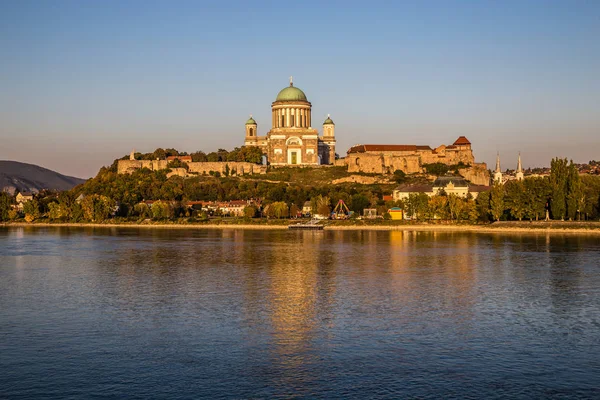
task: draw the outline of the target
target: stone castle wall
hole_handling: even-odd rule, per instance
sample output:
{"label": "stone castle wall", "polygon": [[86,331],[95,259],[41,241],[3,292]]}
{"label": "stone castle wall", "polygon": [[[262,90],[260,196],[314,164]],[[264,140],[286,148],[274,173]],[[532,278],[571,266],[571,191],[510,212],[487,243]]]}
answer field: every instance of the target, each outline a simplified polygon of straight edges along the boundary
{"label": "stone castle wall", "polygon": [[[191,162],[187,164],[189,168],[187,171],[183,168],[174,168],[170,175],[186,176],[190,174],[208,175],[212,172],[218,172],[224,175],[228,167],[230,175],[266,174],[266,167],[252,163],[246,162]],[[132,173],[139,169],[146,168],[155,171],[167,169],[168,162],[165,160],[118,160],[117,172],[120,174]]]}
{"label": "stone castle wall", "polygon": [[454,165],[460,162],[473,165],[475,160],[471,149],[439,149],[435,152],[430,150],[404,151],[371,152],[353,153],[348,154],[345,161],[348,166],[348,172],[355,173],[359,172],[368,173],[388,174],[392,173],[396,170],[401,170],[407,174],[423,172],[423,165],[433,163],[442,163],[448,165]]}

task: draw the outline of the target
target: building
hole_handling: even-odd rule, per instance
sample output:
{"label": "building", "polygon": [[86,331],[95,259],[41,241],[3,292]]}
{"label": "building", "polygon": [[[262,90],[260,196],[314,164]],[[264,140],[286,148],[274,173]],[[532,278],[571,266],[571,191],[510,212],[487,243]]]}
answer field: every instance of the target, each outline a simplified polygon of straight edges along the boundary
{"label": "building", "polygon": [[407,174],[422,173],[426,164],[442,163],[451,166],[457,166],[461,175],[472,182],[487,185],[489,181],[489,174],[486,163],[475,163],[475,159],[470,141],[464,136],[459,136],[452,145],[440,145],[434,149],[427,145],[402,145],[380,144],[367,144],[355,145],[348,150],[345,160],[348,167],[348,172],[355,172],[385,174],[392,174],[395,170],[400,170]]}
{"label": "building", "polygon": [[494,183],[498,183],[502,184],[503,182],[503,177],[500,164],[500,157],[498,152],[497,156],[496,167],[494,174],[494,178],[493,179]]}
{"label": "building", "polygon": [[332,164],[335,160],[335,124],[329,116],[323,123],[323,135],[319,136],[318,131],[312,127],[312,105],[303,91],[293,85],[292,79],[290,77],[290,85],[280,91],[271,106],[272,114],[271,129],[263,136],[258,136],[258,125],[251,115],[245,126],[245,146],[259,146],[267,158],[268,163],[275,166],[292,165],[313,165]]}
{"label": "building", "polygon": [[24,210],[23,209],[24,203],[28,202],[33,200],[33,196],[34,196],[32,192],[19,192],[16,196],[16,208],[20,211]]}
{"label": "building", "polygon": [[434,183],[428,184],[418,184],[414,185],[406,184],[398,186],[393,192],[393,197],[395,201],[408,199],[411,194],[415,194],[424,193],[430,197],[443,192],[449,195],[453,194],[459,197],[465,198],[470,194],[475,200],[481,191],[489,191],[490,187],[486,185],[472,185],[462,177],[448,176],[443,176],[435,179]]}
{"label": "building", "polygon": [[524,179],[524,175],[522,167],[521,158],[520,152],[519,151],[518,160],[516,174],[516,179],[519,181],[523,181]]}

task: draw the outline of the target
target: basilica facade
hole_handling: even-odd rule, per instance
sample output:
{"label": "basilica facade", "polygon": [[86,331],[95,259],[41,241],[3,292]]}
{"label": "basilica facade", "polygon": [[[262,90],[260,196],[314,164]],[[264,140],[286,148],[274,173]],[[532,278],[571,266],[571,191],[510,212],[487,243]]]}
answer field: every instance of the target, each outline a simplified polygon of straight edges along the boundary
{"label": "basilica facade", "polygon": [[263,136],[258,136],[258,125],[252,117],[245,124],[245,146],[259,146],[267,158],[268,163],[275,166],[290,165],[322,165],[333,164],[335,160],[335,125],[329,116],[323,123],[323,134],[319,137],[319,132],[312,127],[312,106],[302,89],[295,87],[291,78],[290,85],[280,91],[271,106],[272,114],[271,129]]}

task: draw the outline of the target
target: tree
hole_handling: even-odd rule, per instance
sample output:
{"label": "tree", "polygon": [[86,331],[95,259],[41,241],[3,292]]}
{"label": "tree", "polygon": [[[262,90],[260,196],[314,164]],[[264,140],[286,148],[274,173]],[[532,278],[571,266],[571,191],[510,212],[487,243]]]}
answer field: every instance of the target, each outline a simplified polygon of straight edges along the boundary
{"label": "tree", "polygon": [[397,170],[395,170],[393,174],[393,178],[396,183],[400,184],[406,181],[406,176],[405,172],[399,169]]}
{"label": "tree", "polygon": [[33,199],[29,201],[28,201],[23,204],[23,211],[25,215],[25,219],[27,222],[31,222],[40,217],[39,203],[37,199]]}
{"label": "tree", "polygon": [[160,220],[169,219],[173,217],[173,208],[169,202],[160,200],[153,203],[151,209],[154,220]]}
{"label": "tree", "polygon": [[472,223],[476,223],[479,218],[479,212],[476,201],[475,201],[470,193],[469,194],[465,202],[465,206],[463,211],[463,215]]}
{"label": "tree", "polygon": [[526,195],[524,182],[520,181],[510,181],[505,184],[505,207],[509,210],[511,215],[515,218],[521,221],[526,214],[527,208],[527,195]]}
{"label": "tree", "polygon": [[581,179],[576,166],[571,162],[568,169],[567,184],[567,194],[566,198],[567,208],[567,215],[569,220],[573,220],[580,216],[580,212],[585,208],[585,197]]}
{"label": "tree", "polygon": [[314,215],[318,214],[324,216],[329,216],[331,209],[331,202],[329,197],[327,196],[318,195],[311,200],[311,213]]}
{"label": "tree", "polygon": [[187,170],[189,170],[189,167],[187,163],[182,161],[178,159],[176,159],[167,163],[167,168],[171,169],[174,168],[183,168]]}
{"label": "tree", "polygon": [[88,221],[97,222],[101,222],[108,218],[113,213],[115,206],[115,201],[103,195],[94,194],[86,196],[81,202],[81,205],[83,213],[83,218]]}
{"label": "tree", "polygon": [[406,206],[406,210],[407,215],[418,220],[423,219],[429,210],[429,196],[424,193],[411,193],[408,198],[405,202]]}
{"label": "tree", "polygon": [[460,197],[453,193],[448,196],[448,208],[450,212],[450,218],[459,220],[465,208],[465,201]]}
{"label": "tree", "polygon": [[166,159],[166,152],[164,149],[160,148],[157,148],[152,155],[152,159],[156,160],[157,159],[162,160]]}
{"label": "tree", "polygon": [[484,192],[480,192],[475,201],[476,208],[479,220],[483,222],[489,222],[490,210],[490,205],[491,193],[486,191]]}
{"label": "tree", "polygon": [[247,218],[253,218],[256,216],[257,212],[257,208],[253,206],[246,206],[243,211],[244,217]]}
{"label": "tree", "polygon": [[428,199],[428,207],[427,212],[429,219],[446,219],[447,216],[446,209],[448,205],[448,197],[436,194]]}
{"label": "tree", "polygon": [[289,217],[289,208],[287,204],[285,202],[281,201],[282,202],[276,202],[272,204],[274,211],[275,217],[278,218]]}
{"label": "tree", "polygon": [[362,213],[364,209],[369,207],[370,201],[364,194],[359,193],[354,195],[351,198],[351,204],[349,208],[353,211],[358,214]]}
{"label": "tree", "polygon": [[198,152],[191,153],[190,155],[192,158],[192,162],[207,162],[208,160],[207,156],[204,152],[200,151],[196,151]]}
{"label": "tree", "polygon": [[289,212],[291,217],[296,218],[297,218],[300,211],[300,209],[296,204],[292,204],[290,207],[290,211]]}
{"label": "tree", "polygon": [[449,166],[443,163],[436,163],[424,164],[423,166],[428,174],[439,176],[444,175],[448,172],[449,168]]}
{"label": "tree", "polygon": [[136,204],[133,209],[135,214],[136,214],[141,218],[150,218],[153,216],[150,207],[145,203],[141,202],[141,203]]}
{"label": "tree", "polygon": [[4,192],[0,192],[0,221],[7,221],[10,219],[9,216],[9,212],[11,209],[11,197],[9,194]]}
{"label": "tree", "polygon": [[567,191],[568,171],[567,159],[554,158],[551,162],[550,182],[552,191],[551,206],[551,211],[553,219],[559,219],[564,220],[567,211],[566,202]]}
{"label": "tree", "polygon": [[551,194],[550,182],[547,178],[537,177],[528,177],[523,180],[525,199],[525,213],[524,217],[531,219],[539,220],[540,217],[544,216],[546,208],[546,204]]}
{"label": "tree", "polygon": [[490,202],[490,208],[492,216],[494,220],[499,221],[501,216],[504,212],[504,188],[502,184],[496,181],[493,186],[491,191]]}

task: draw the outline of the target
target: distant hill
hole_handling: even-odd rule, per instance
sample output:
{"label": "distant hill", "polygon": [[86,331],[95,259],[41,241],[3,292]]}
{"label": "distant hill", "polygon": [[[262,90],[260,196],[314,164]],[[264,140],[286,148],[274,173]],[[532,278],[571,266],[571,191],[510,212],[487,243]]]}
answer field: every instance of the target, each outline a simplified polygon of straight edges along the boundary
{"label": "distant hill", "polygon": [[63,175],[56,172],[36,165],[12,161],[0,160],[0,190],[13,194],[17,191],[22,192],[37,192],[43,189],[68,190],[81,183],[85,182],[85,179],[77,178]]}

